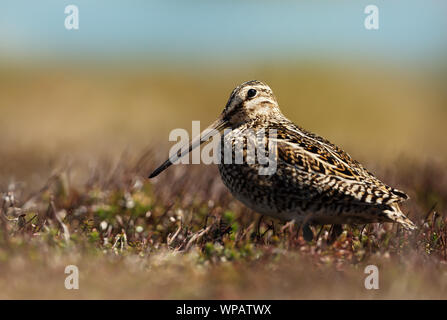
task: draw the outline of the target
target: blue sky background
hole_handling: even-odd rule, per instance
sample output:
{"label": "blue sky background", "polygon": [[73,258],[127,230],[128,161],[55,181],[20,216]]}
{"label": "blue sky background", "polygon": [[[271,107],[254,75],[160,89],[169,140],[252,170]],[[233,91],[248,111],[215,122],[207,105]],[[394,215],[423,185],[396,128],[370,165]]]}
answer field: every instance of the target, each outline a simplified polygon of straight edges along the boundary
{"label": "blue sky background", "polygon": [[[157,0],[145,1],[75,0],[71,1],[43,0],[36,1],[14,0],[1,0],[0,5],[0,56],[3,61],[22,59],[33,61],[43,59],[110,61],[119,60],[121,64],[126,62],[167,60],[173,62],[202,61],[261,61],[266,59],[297,60],[304,58],[346,60],[368,58],[421,65],[428,65],[445,61],[447,50],[447,1],[437,0],[414,1],[408,0],[368,1],[258,1],[252,0],[240,1],[167,1]],[[78,5],[80,13],[80,30],[69,31],[64,28],[64,7],[69,4]],[[364,7],[369,4],[378,5],[380,12],[380,29],[372,31],[364,29]]]}

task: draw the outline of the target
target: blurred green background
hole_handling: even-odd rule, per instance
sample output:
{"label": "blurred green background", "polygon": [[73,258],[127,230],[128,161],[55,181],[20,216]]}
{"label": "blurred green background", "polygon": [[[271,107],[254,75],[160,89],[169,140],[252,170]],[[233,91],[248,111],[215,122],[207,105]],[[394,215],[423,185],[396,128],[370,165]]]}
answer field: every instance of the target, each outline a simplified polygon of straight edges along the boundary
{"label": "blurred green background", "polygon": [[[439,1],[376,1],[379,11],[379,30],[366,30],[364,25],[366,1],[287,1],[279,3],[271,1],[132,1],[45,1],[36,2],[20,1],[2,1],[0,5],[0,149],[0,184],[3,188],[12,181],[23,181],[29,186],[38,186],[58,162],[74,159],[86,167],[100,157],[118,157],[124,150],[139,152],[149,147],[156,147],[163,159],[172,143],[168,141],[168,133],[175,128],[190,129],[192,120],[200,120],[203,128],[221,112],[232,89],[241,82],[253,79],[264,81],[272,87],[286,116],[305,128],[322,135],[343,147],[355,158],[368,164],[411,158],[445,160],[445,121],[447,117],[446,4]],[[65,8],[70,3],[79,7],[79,30],[68,30],[64,28]]]}

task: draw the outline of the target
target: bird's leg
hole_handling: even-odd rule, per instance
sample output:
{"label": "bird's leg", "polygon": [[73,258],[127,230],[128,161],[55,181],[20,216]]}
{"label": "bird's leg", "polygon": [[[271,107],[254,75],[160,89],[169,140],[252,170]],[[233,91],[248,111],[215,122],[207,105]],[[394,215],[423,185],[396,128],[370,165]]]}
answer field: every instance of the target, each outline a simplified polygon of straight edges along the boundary
{"label": "bird's leg", "polygon": [[328,244],[332,244],[341,234],[343,232],[342,227],[340,224],[333,224],[331,228],[329,234],[328,240]]}
{"label": "bird's leg", "polygon": [[260,240],[261,239],[261,235],[260,230],[261,224],[264,217],[264,215],[261,215],[259,219],[257,224],[256,235],[257,240]]}
{"label": "bird's leg", "polygon": [[317,235],[316,240],[317,242],[319,238],[325,226],[326,225],[322,225]]}
{"label": "bird's leg", "polygon": [[[267,229],[262,233],[261,238],[261,239],[264,238],[265,234],[269,231],[273,229],[271,228],[274,228],[273,221],[272,224],[268,225]],[[274,229],[273,230],[274,232]]]}
{"label": "bird's leg", "polygon": [[302,228],[303,234],[303,238],[308,242],[312,241],[314,236],[312,230],[310,228],[308,223],[305,223]]}
{"label": "bird's leg", "polygon": [[363,232],[367,225],[366,224],[364,225],[363,226],[360,231],[359,236],[359,240],[361,241],[362,240],[362,236]]}

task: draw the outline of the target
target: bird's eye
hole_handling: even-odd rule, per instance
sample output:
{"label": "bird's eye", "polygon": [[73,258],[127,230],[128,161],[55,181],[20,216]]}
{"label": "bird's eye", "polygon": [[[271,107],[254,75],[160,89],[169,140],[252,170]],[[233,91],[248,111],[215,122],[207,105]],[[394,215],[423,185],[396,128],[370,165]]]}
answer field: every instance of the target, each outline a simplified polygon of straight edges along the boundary
{"label": "bird's eye", "polygon": [[254,89],[249,89],[247,92],[247,97],[249,98],[253,98],[257,93],[258,92]]}

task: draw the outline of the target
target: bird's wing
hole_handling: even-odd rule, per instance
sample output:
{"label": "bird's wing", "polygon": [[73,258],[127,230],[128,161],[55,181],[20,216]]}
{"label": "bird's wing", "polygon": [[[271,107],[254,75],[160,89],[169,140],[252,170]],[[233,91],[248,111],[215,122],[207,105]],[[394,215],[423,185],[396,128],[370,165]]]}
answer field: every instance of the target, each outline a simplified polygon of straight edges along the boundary
{"label": "bird's wing", "polygon": [[307,132],[300,128],[295,126],[288,126],[287,131],[281,130],[278,128],[276,137],[278,161],[282,163],[290,171],[289,173],[308,177],[299,183],[308,185],[308,187],[316,191],[320,194],[326,194],[335,197],[351,198],[366,204],[390,204],[408,199],[408,196],[404,193],[388,186],[382,182],[369,172],[358,162],[352,159],[349,155],[339,148],[328,141],[314,134]]}

